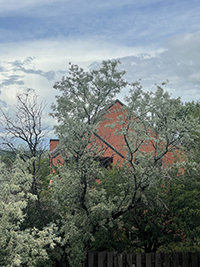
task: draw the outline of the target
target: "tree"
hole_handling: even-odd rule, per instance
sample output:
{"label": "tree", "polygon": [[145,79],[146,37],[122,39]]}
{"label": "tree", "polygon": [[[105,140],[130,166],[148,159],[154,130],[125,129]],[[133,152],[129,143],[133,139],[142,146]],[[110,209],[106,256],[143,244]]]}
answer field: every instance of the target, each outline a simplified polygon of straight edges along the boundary
{"label": "tree", "polygon": [[37,95],[33,91],[29,91],[29,92],[17,95],[17,104],[15,105],[14,114],[11,116],[7,115],[1,108],[2,118],[1,123],[5,131],[2,137],[2,146],[12,151],[16,154],[20,154],[21,159],[25,162],[32,158],[31,164],[32,165],[28,166],[29,173],[33,175],[32,184],[30,190],[31,193],[37,196],[37,200],[35,202],[37,212],[39,213],[41,226],[45,226],[47,223],[47,219],[42,209],[40,198],[40,193],[39,184],[41,164],[42,157],[44,157],[46,152],[47,146],[45,139],[47,132],[47,127],[43,127],[42,120],[44,116],[45,103],[38,103]]}
{"label": "tree", "polygon": [[[186,166],[191,166],[187,159],[188,153],[187,148],[193,146],[198,135],[198,127],[197,121],[182,115],[183,105],[179,99],[171,99],[168,93],[158,86],[155,93],[145,93],[139,84],[135,84],[134,88],[126,99],[129,104],[125,108],[126,119],[119,117],[117,123],[123,125],[117,134],[123,136],[127,147],[127,160],[130,171],[135,180],[135,186],[140,185],[147,187],[141,195],[142,199],[139,206],[124,214],[125,228],[129,229],[129,232],[139,240],[132,247],[140,247],[147,252],[155,252],[162,246],[170,242],[176,242],[184,240],[188,233],[185,222],[182,216],[180,208],[180,201],[181,197],[176,194],[189,182],[186,176]],[[193,158],[192,165],[198,160]],[[165,193],[163,191],[164,185]]]}
{"label": "tree", "polygon": [[[125,226],[133,236],[137,237],[137,243],[128,244],[133,247],[138,247],[147,252],[154,252],[158,250],[167,251],[171,249],[186,251],[195,251],[195,242],[197,243],[199,239],[199,229],[198,225],[199,217],[199,170],[199,128],[200,124],[199,115],[199,104],[194,102],[180,106],[179,112],[177,109],[174,119],[181,122],[185,129],[183,129],[185,137],[181,135],[181,131],[179,129],[175,142],[178,140],[178,146],[176,143],[174,148],[184,152],[180,163],[180,155],[174,159],[177,165],[177,167],[172,163],[168,169],[169,178],[173,178],[170,182],[162,180],[155,186],[156,194],[148,194],[148,202],[144,203],[136,209],[126,218],[124,218]],[[155,195],[157,195],[161,201],[157,203],[155,201]],[[169,133],[173,134],[172,129]],[[181,164],[184,171],[180,168]],[[191,123],[193,126],[190,130]],[[164,205],[160,205],[163,201]],[[169,121],[169,116],[166,117]],[[132,231],[131,226],[134,226]]]}
{"label": "tree", "polygon": [[185,145],[185,153],[187,161],[187,164],[185,168],[184,178],[181,184],[175,188],[176,192],[176,196],[174,204],[178,209],[179,216],[180,216],[182,221],[185,222],[185,229],[187,236],[186,242],[182,246],[183,250],[192,251],[198,250],[198,244],[200,236],[199,221],[200,207],[199,203],[200,195],[200,175],[199,177],[200,169],[200,131],[199,133],[200,125],[200,105],[199,101],[196,102],[191,102],[185,103],[182,113],[191,121],[195,122],[195,127],[192,131],[191,136],[193,138],[193,142]]}
{"label": "tree", "polygon": [[[134,209],[131,209],[118,219],[118,222],[114,224],[112,228],[105,227],[98,232],[95,237],[95,241],[91,243],[90,250],[101,251],[117,251],[121,253],[124,252],[143,252],[147,253],[160,251],[160,250],[168,252],[172,246],[172,244],[179,244],[184,241],[185,241],[188,234],[187,231],[186,222],[180,213],[179,193],[181,189],[185,181],[184,181],[183,177],[175,176],[172,181],[158,180],[156,185],[152,187],[145,199],[142,199]],[[124,171],[115,166],[111,169],[102,169],[97,180],[102,182],[96,183],[95,187],[99,190],[104,189],[106,190],[107,198],[116,198],[124,189],[122,186],[122,179],[124,179],[123,184],[129,181],[125,181],[126,177],[121,176],[120,180],[118,173]]]}
{"label": "tree", "polygon": [[51,115],[60,123],[55,128],[60,141],[64,148],[67,148],[67,156],[69,161],[78,162],[82,155],[92,156],[92,153],[96,154],[96,147],[93,152],[91,147],[87,150],[88,143],[92,143],[91,137],[96,133],[98,124],[104,117],[105,112],[103,109],[111,104],[117,93],[119,93],[121,88],[125,87],[127,83],[123,79],[124,72],[116,72],[117,61],[110,62],[103,62],[102,68],[98,70],[93,70],[89,72],[86,72],[81,68],[76,65],[71,65],[69,72],[68,77],[63,77],[62,81],[55,84],[54,88],[62,92],[62,96],[56,96],[57,105],[53,104],[52,109],[53,111]]}
{"label": "tree", "polygon": [[[58,120],[58,124],[55,128],[60,140],[65,156],[65,165],[60,168],[60,173],[54,178],[52,186],[56,206],[62,218],[61,231],[63,236],[62,243],[66,249],[71,266],[81,266],[84,261],[84,256],[97,235],[103,228],[112,227],[121,221],[121,217],[136,209],[140,203],[147,203],[152,190],[155,189],[154,197],[160,204],[164,205],[165,200],[161,199],[156,191],[156,185],[162,181],[169,183],[175,176],[183,174],[185,144],[192,143],[192,132],[195,126],[193,122],[185,117],[178,117],[183,105],[179,99],[173,99],[158,85],[155,92],[145,93],[139,83],[129,85],[133,88],[125,99],[127,104],[124,108],[124,115],[119,116],[116,122],[108,122],[107,127],[112,127],[116,129],[116,136],[122,136],[126,153],[122,167],[115,177],[119,182],[120,191],[115,195],[108,195],[105,188],[96,189],[95,180],[100,171],[100,167],[95,160],[96,156],[101,156],[103,152],[95,142],[95,138],[98,134],[98,124],[105,119],[106,107],[113,101],[116,94],[129,83],[123,80],[123,72],[116,71],[117,61],[103,62],[101,69],[87,72],[77,66],[72,65],[68,76],[64,78],[53,86],[63,94],[57,97],[57,102],[53,107],[53,117]],[[172,172],[176,168],[177,172]]]}
{"label": "tree", "polygon": [[[56,83],[54,87],[62,92],[62,96],[57,96],[57,105],[52,106],[53,111],[52,116],[58,120],[59,125],[55,127],[61,143],[63,146],[63,150],[67,150],[67,165],[62,168],[60,175],[63,179],[58,179],[54,176],[54,182],[57,180],[58,184],[51,187],[55,193],[55,198],[58,199],[61,206],[57,208],[65,222],[62,228],[64,232],[63,245],[67,245],[69,258],[73,266],[80,266],[82,257],[87,251],[91,237],[91,231],[95,232],[99,226],[99,222],[90,221],[89,215],[91,211],[87,204],[88,193],[94,192],[97,190],[91,191],[91,187],[98,168],[94,158],[102,154],[101,150],[94,145],[94,133],[96,133],[98,124],[104,117],[105,112],[103,109],[112,103],[113,97],[120,92],[120,88],[124,87],[127,83],[122,79],[124,72],[116,72],[117,62],[110,62],[103,62],[102,68],[98,71],[94,70],[87,72],[75,65],[71,66],[68,77],[63,78],[61,82]],[[66,198],[66,188],[71,188],[69,194]],[[80,237],[84,233],[85,238],[84,240]],[[67,212],[63,205],[69,207]],[[103,191],[102,200],[105,199]],[[84,221],[84,226],[80,223]],[[66,221],[71,222],[66,224]],[[58,186],[61,186],[60,190]],[[61,188],[65,191],[64,193]]]}
{"label": "tree", "polygon": [[0,266],[8,267],[21,266],[33,267],[38,266],[51,266],[51,262],[49,260],[46,248],[53,249],[56,244],[59,243],[59,238],[56,237],[56,229],[55,225],[51,224],[47,227],[40,230],[34,227],[32,228],[21,229],[21,225],[25,219],[26,215],[24,211],[29,201],[36,201],[36,196],[30,193],[30,189],[32,185],[32,175],[27,170],[30,162],[25,162],[18,158],[9,170],[0,162],[0,241]]}
{"label": "tree", "polygon": [[[171,244],[179,244],[185,242],[187,235],[186,227],[185,222],[180,214],[179,206],[175,205],[177,204],[176,200],[177,196],[176,194],[177,190],[180,185],[180,180],[177,186],[174,185],[175,181],[175,177],[173,183],[165,184],[165,186],[162,184],[158,184],[156,188],[156,194],[154,192],[148,196],[148,202],[141,202],[139,206],[134,210],[132,210],[124,216],[123,220],[126,231],[129,235],[129,237],[125,244],[129,251],[135,251],[135,250],[147,253],[162,251],[168,252]],[[162,204],[161,199],[163,202]]]}

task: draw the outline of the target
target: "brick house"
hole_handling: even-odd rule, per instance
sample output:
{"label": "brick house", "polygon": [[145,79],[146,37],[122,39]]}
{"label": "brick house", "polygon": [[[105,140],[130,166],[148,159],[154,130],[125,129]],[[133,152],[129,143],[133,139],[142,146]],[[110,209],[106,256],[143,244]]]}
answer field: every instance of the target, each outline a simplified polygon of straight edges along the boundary
{"label": "brick house", "polygon": [[[105,127],[110,123],[117,122],[117,117],[121,115],[124,116],[125,112],[123,108],[124,104],[120,100],[116,100],[113,104],[108,107],[105,116],[105,120],[100,123],[97,133],[95,133],[95,139],[97,143],[104,151],[101,157],[98,157],[98,161],[105,167],[110,166],[112,162],[115,166],[117,164],[120,166],[126,156],[126,146],[125,141],[122,135],[115,135],[115,131],[120,129],[122,126],[116,123],[115,127]],[[63,159],[61,156],[62,152],[61,146],[58,139],[50,139],[50,161],[52,166],[59,164],[63,164]],[[173,154],[172,152],[168,152],[162,160],[162,164],[172,164],[174,160]],[[149,141],[140,146],[141,151],[145,152],[149,152],[153,151],[153,144]],[[150,135],[153,135],[150,130]]]}

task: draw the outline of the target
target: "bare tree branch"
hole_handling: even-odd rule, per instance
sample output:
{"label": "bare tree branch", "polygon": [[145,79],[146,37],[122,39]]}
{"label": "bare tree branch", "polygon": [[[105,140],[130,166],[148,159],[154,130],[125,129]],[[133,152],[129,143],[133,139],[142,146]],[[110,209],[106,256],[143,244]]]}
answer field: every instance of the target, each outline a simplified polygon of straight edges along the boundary
{"label": "bare tree branch", "polygon": [[[45,144],[45,138],[48,132],[48,127],[43,127],[42,122],[44,115],[44,110],[46,106],[44,102],[38,103],[38,97],[34,91],[29,92],[17,95],[17,103],[14,107],[14,113],[11,117],[2,110],[4,109],[0,109],[2,118],[1,123],[5,131],[5,132],[1,138],[2,140],[1,144],[4,149],[12,150],[16,155],[18,152],[25,163],[27,159],[34,158],[32,165],[33,166],[29,166],[28,171],[32,174],[33,180],[31,189],[32,193],[37,196],[36,206],[41,218],[44,225],[46,224],[46,220],[45,216],[42,211],[40,200],[40,197],[38,189],[38,180],[39,178],[38,173],[41,167],[40,162],[42,156],[47,149],[47,144]],[[22,143],[22,147],[20,146]]]}

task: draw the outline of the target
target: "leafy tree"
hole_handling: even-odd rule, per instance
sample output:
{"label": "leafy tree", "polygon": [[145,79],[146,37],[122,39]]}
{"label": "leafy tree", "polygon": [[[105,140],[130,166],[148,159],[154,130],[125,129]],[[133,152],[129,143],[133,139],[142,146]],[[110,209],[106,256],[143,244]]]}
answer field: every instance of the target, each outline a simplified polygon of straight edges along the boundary
{"label": "leafy tree", "polygon": [[[77,66],[72,65],[68,76],[63,78],[61,82],[56,83],[54,87],[62,93],[57,99],[57,103],[53,107],[53,117],[58,120],[58,124],[55,128],[60,140],[60,150],[66,152],[65,165],[61,167],[58,175],[54,178],[52,186],[56,206],[62,218],[61,223],[62,244],[66,250],[71,266],[82,266],[86,253],[97,236],[105,227],[112,227],[121,221],[121,217],[126,215],[132,210],[136,209],[140,203],[148,203],[149,197],[158,184],[170,182],[177,174],[181,175],[185,161],[184,156],[185,144],[192,143],[195,126],[193,122],[186,117],[178,117],[182,109],[182,102],[178,99],[173,99],[158,85],[155,92],[144,92],[138,83],[133,84],[129,94],[125,99],[127,104],[124,108],[124,115],[119,116],[116,122],[108,122],[107,127],[112,127],[116,129],[116,135],[123,137],[126,153],[122,168],[116,174],[116,178],[119,182],[120,191],[115,195],[109,194],[104,187],[97,189],[95,185],[95,179],[100,172],[100,168],[94,158],[104,153],[94,140],[98,134],[98,124],[105,119],[106,109],[123,87],[129,84],[123,80],[123,73],[116,70],[117,61],[103,62],[101,69],[87,72]],[[154,197],[161,204],[165,203],[165,199],[161,199],[155,189]],[[173,159],[176,154],[177,160]],[[177,172],[174,172],[176,166]]]}
{"label": "leafy tree", "polygon": [[197,161],[197,157],[198,159],[198,163],[200,163],[200,136],[199,132],[200,118],[200,101],[196,101],[198,102],[189,102],[185,104],[185,112],[187,117],[191,120],[195,120],[196,126],[196,127],[194,130],[194,139],[193,146],[188,148],[188,152],[190,152],[190,157],[192,160],[192,155],[194,156]]}
{"label": "leafy tree", "polygon": [[36,227],[31,228],[21,229],[21,225],[25,219],[26,215],[24,211],[29,201],[36,201],[36,196],[30,193],[30,189],[32,185],[32,175],[26,172],[30,162],[26,162],[26,164],[18,158],[9,170],[1,162],[0,167],[0,189],[1,193],[0,198],[0,266],[8,267],[13,266],[28,266],[32,267],[39,266],[51,266],[51,262],[49,260],[47,252],[47,248],[53,248],[59,240],[56,236],[56,227],[52,224],[42,230],[38,230]]}
{"label": "leafy tree", "polygon": [[13,164],[13,163],[16,159],[16,154],[11,151],[7,150],[8,151],[3,150],[1,154],[1,160],[5,165],[6,163],[7,168],[11,168]]}
{"label": "leafy tree", "polygon": [[[187,214],[184,209],[189,209],[192,211],[191,199],[186,206],[188,192],[191,198],[192,194],[187,191],[187,184],[191,183],[186,176],[187,169],[194,169],[192,165],[198,160],[194,158],[189,163],[187,159],[188,155],[188,147],[196,146],[195,140],[198,138],[199,127],[197,122],[187,116],[182,114],[183,106],[179,99],[172,99],[158,85],[156,93],[143,93],[140,85],[136,84],[134,89],[126,99],[129,104],[126,108],[126,118],[123,122],[119,121],[123,126],[117,134],[123,135],[128,149],[128,155],[127,160],[135,178],[135,180],[139,178],[138,183],[145,181],[148,183],[139,206],[126,213],[124,218],[125,226],[134,239],[138,239],[137,243],[132,240],[132,244],[129,243],[129,247],[140,247],[147,252],[155,252],[162,246],[166,245],[173,242],[183,241],[189,233],[185,218]],[[173,161],[169,158],[174,155]],[[189,221],[194,221],[191,216]],[[162,190],[164,185],[165,193]],[[177,193],[181,192],[182,196]]]}
{"label": "leafy tree", "polygon": [[[169,250],[169,244],[185,241],[187,230],[185,222],[180,213],[180,205],[177,205],[177,192],[183,185],[183,177],[178,176],[177,178],[173,178],[173,183],[169,180],[163,181],[165,180],[158,181],[156,185],[146,194],[146,198],[141,200],[135,208],[128,211],[116,221],[112,228],[105,227],[98,232],[95,237],[95,241],[91,245],[91,250],[102,251],[132,252],[139,251],[148,253],[157,251],[161,249],[167,251]],[[126,177],[122,176],[119,176],[119,172],[123,173],[123,171],[114,165],[112,169],[102,170],[98,176],[98,180],[102,181],[94,186],[99,190],[105,189],[107,194],[107,198],[118,196],[124,189],[122,186],[122,179],[124,185]]]}
{"label": "leafy tree", "polygon": [[[61,82],[56,83],[54,87],[62,92],[62,96],[57,96],[57,105],[53,105],[53,117],[58,120],[59,125],[55,127],[63,150],[67,149],[67,165],[61,168],[60,175],[61,179],[55,177],[52,188],[55,193],[55,198],[59,200],[58,202],[60,206],[58,208],[63,219],[63,225],[62,230],[64,234],[63,245],[67,245],[69,259],[74,266],[80,266],[81,260],[86,252],[93,234],[99,226],[100,221],[105,219],[103,215],[104,208],[107,208],[107,203],[103,203],[102,208],[94,208],[95,202],[98,206],[98,202],[95,198],[105,200],[104,191],[100,193],[95,190],[91,191],[95,176],[98,171],[97,165],[94,160],[95,156],[99,156],[103,153],[94,144],[94,133],[97,133],[97,128],[99,123],[104,117],[105,112],[103,109],[112,103],[113,98],[126,84],[122,77],[124,72],[116,72],[117,62],[103,62],[103,67],[99,70],[93,70],[88,73],[74,65],[71,66],[68,77],[64,78]],[[88,206],[88,197],[89,197],[94,197],[94,205]],[[98,211],[99,220],[92,221]],[[69,193],[66,198],[66,187]],[[87,196],[91,194],[95,196]]]}
{"label": "leafy tree", "polygon": [[200,198],[200,175],[199,177],[200,169],[200,135],[199,131],[200,127],[200,105],[199,101],[195,102],[189,102],[185,104],[182,114],[195,123],[192,133],[193,142],[186,144],[185,149],[185,155],[187,160],[187,164],[185,170],[184,178],[179,186],[176,186],[176,198],[174,204],[178,209],[179,215],[181,218],[181,220],[185,222],[185,228],[187,235],[187,239],[185,243],[186,244],[182,244],[182,249],[189,251],[197,250],[198,248],[197,244],[198,244],[200,236],[199,220],[200,208],[199,202]]}
{"label": "leafy tree", "polygon": [[[37,188],[39,196],[39,199],[41,207],[41,211],[44,215],[46,220],[46,222],[50,223],[55,221],[55,220],[59,218],[59,215],[55,208],[52,204],[52,197],[50,185],[50,171],[49,156],[47,155],[43,155],[42,159],[40,159],[40,167],[37,173]],[[42,220],[36,204],[35,201],[30,200],[29,199],[28,204],[24,210],[25,214],[26,212],[26,217],[21,226],[23,229],[36,227],[40,229],[44,228],[44,224]],[[31,193],[31,188],[30,191]]]}
{"label": "leafy tree", "polygon": [[[157,194],[149,194],[148,198],[148,202],[144,203],[142,202],[140,206],[126,214],[123,219],[124,223],[124,227],[129,234],[129,239],[126,245],[130,252],[136,250],[147,253],[160,251],[161,248],[165,248],[165,253],[170,244],[175,243],[180,243],[186,240],[186,232],[185,223],[179,213],[179,208],[174,204],[174,200],[176,200],[176,190],[177,188],[169,182],[170,185],[165,185],[164,189],[162,185],[157,185],[157,189]],[[159,190],[161,194],[158,194]],[[162,204],[161,199],[163,202]]]}
{"label": "leafy tree", "polygon": [[[184,147],[184,151],[180,162],[180,155],[173,160],[177,163],[177,167],[172,164],[168,168],[168,179],[162,180],[151,189],[154,193],[148,194],[146,202],[141,202],[140,206],[125,215],[124,222],[124,227],[131,235],[131,242],[123,242],[131,248],[140,248],[146,252],[156,252],[157,250],[168,251],[171,249],[186,251],[191,251],[196,250],[194,242],[198,243],[199,237],[199,189],[199,152],[198,148],[199,144],[199,118],[197,114],[199,114],[199,103],[187,103],[186,106],[182,105],[176,115],[176,120],[181,119],[184,123],[189,120],[190,124],[185,124],[185,130],[188,136],[187,139],[181,137],[178,144],[175,149],[181,145],[181,151]],[[194,127],[188,127],[192,123]],[[134,238],[138,240],[134,243]],[[174,245],[179,243],[179,247]],[[180,168],[181,164],[184,171]]]}

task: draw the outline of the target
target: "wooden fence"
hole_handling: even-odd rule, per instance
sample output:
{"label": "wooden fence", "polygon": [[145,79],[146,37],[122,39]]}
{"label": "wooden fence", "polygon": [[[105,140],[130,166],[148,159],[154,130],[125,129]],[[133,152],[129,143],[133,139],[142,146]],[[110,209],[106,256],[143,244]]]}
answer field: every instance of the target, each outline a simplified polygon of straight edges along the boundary
{"label": "wooden fence", "polygon": [[86,267],[200,267],[200,253],[148,253],[150,254],[140,253],[118,254],[115,252],[89,252],[87,259]]}

